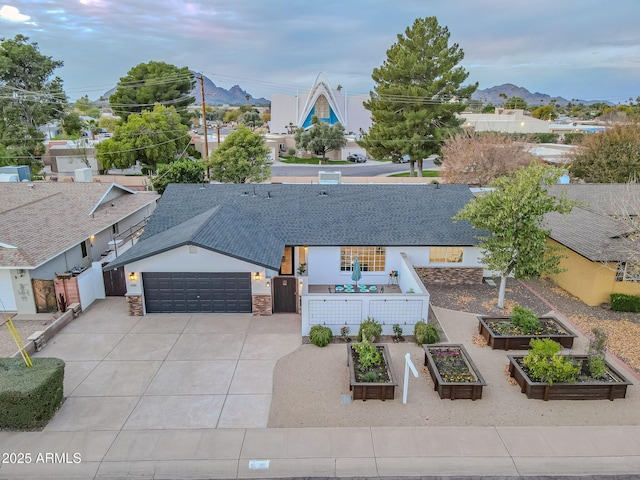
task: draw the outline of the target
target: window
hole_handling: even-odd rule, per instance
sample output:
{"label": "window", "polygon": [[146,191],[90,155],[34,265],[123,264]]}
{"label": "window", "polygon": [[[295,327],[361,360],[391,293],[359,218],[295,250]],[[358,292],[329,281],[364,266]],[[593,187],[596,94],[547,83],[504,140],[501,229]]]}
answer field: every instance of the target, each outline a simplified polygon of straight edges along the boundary
{"label": "window", "polygon": [[626,281],[631,282],[640,282],[640,265],[628,262],[620,262],[617,267],[615,280],[618,282]]}
{"label": "window", "polygon": [[340,266],[341,271],[353,271],[353,263],[357,257],[362,271],[384,271],[386,255],[385,247],[341,247]]}
{"label": "window", "polygon": [[430,257],[429,259],[430,263],[461,263],[463,258],[463,247],[430,247]]}
{"label": "window", "polygon": [[87,245],[87,243],[88,242],[84,241],[79,245],[81,246],[82,258],[86,258],[88,254]]}

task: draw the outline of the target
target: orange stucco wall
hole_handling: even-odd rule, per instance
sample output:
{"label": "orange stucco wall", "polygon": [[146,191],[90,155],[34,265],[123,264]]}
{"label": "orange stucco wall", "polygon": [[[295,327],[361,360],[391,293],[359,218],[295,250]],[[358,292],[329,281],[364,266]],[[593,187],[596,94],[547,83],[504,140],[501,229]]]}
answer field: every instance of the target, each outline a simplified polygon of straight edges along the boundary
{"label": "orange stucco wall", "polygon": [[550,276],[558,285],[590,306],[596,306],[609,301],[611,293],[620,293],[640,295],[640,282],[615,282],[615,264],[609,264],[593,262],[550,239],[547,241],[552,245],[563,247],[566,258],[561,260],[560,266],[565,272]]}

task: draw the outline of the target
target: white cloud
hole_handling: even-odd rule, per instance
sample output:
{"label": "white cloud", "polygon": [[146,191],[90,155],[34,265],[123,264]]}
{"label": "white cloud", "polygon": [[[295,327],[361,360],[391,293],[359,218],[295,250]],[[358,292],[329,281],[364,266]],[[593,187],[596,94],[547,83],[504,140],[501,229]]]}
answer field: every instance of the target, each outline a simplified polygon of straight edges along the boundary
{"label": "white cloud", "polygon": [[8,5],[3,5],[0,9],[0,19],[10,21],[8,22],[13,22],[17,23],[24,22],[28,21],[31,17],[27,15],[20,13],[19,9],[15,7]]}

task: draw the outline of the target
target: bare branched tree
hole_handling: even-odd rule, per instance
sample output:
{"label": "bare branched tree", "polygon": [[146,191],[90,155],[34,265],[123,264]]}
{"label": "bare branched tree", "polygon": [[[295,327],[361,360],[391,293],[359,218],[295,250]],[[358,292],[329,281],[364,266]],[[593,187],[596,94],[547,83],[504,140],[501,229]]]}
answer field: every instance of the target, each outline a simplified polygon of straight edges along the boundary
{"label": "bare branched tree", "polygon": [[474,132],[465,131],[446,140],[442,149],[443,157],[443,166],[441,174],[447,183],[462,183],[486,186],[493,180],[505,175],[521,166],[525,167],[536,160],[535,156],[524,149],[524,144],[516,142],[507,136],[499,133],[478,134]]}

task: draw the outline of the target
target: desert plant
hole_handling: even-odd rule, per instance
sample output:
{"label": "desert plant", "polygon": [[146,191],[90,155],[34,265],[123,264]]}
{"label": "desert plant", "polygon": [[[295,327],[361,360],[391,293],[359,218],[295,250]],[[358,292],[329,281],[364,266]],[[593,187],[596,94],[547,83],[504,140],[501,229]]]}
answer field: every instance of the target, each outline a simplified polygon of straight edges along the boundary
{"label": "desert plant", "polygon": [[399,324],[394,324],[392,328],[393,328],[394,336],[397,338],[395,339],[399,339],[401,338],[403,334],[403,330]]}
{"label": "desert plant", "polygon": [[309,336],[311,343],[319,347],[323,347],[327,345],[331,342],[333,335],[331,329],[325,326],[321,325],[315,325],[311,327]]}
{"label": "desert plant", "polygon": [[437,330],[434,325],[429,324],[422,320],[417,322],[416,323],[414,329],[414,335],[416,343],[420,345],[425,344],[431,344],[439,342],[440,340],[439,334]]}
{"label": "desert plant", "polygon": [[605,350],[607,342],[607,333],[602,328],[596,327],[592,329],[593,337],[589,343],[587,364],[588,366],[590,376],[595,379],[603,378],[606,374]]}
{"label": "desert plant", "polygon": [[370,383],[377,382],[378,378],[378,377],[377,373],[373,371],[368,371],[370,372],[366,372],[361,375],[359,380],[362,382],[368,382]]}
{"label": "desert plant", "polygon": [[541,323],[536,314],[530,309],[525,308],[518,306],[514,306],[512,313],[511,320],[513,324],[521,329],[524,334],[531,334],[542,327]]}
{"label": "desert plant", "polygon": [[379,365],[382,361],[382,356],[376,346],[370,344],[368,340],[365,338],[359,343],[353,344],[353,347],[358,354],[359,358],[359,363],[361,371],[367,370],[374,366]]}
{"label": "desert plant", "polygon": [[373,318],[367,316],[367,319],[360,324],[358,335],[358,340],[362,341],[366,339],[369,343],[375,343],[379,340],[382,333],[382,325]]}
{"label": "desert plant", "polygon": [[340,334],[343,339],[345,339],[349,336],[350,332],[350,327],[346,326],[340,328]]}
{"label": "desert plant", "polygon": [[522,359],[527,368],[528,374],[533,380],[552,384],[555,382],[570,383],[576,380],[580,372],[580,367],[574,363],[571,359],[558,355],[562,348],[560,344],[549,339],[532,339],[530,343],[531,349],[527,355]]}

